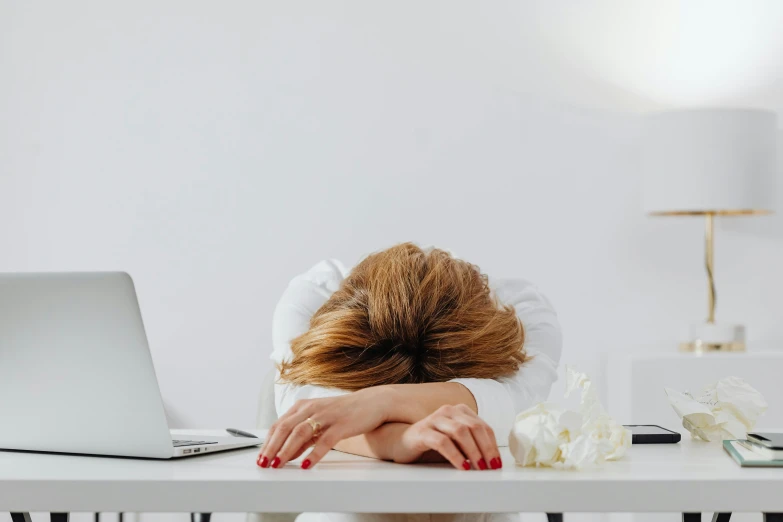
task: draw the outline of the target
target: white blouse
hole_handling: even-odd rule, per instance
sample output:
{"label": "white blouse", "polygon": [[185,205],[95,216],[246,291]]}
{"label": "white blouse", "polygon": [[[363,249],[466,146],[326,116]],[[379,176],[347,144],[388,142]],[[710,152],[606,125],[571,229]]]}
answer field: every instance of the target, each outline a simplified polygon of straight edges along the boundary
{"label": "white blouse", "polygon": [[[513,306],[524,327],[525,335],[524,347],[531,358],[513,376],[494,379],[459,378],[450,381],[460,383],[469,389],[476,401],[479,416],[492,427],[501,446],[506,445],[516,414],[547,398],[552,384],[557,380],[557,369],[561,353],[562,342],[561,331],[556,314],[548,300],[530,283],[520,279],[488,279],[492,292],[503,303]],[[310,319],[338,288],[349,272],[338,260],[324,260],[290,282],[275,309],[273,323],[273,352],[270,358],[277,364],[292,357],[290,341],[309,330]],[[343,390],[313,385],[298,385],[277,382],[275,386],[275,400],[278,416],[282,415],[299,399],[321,398],[342,395],[350,392]]]}

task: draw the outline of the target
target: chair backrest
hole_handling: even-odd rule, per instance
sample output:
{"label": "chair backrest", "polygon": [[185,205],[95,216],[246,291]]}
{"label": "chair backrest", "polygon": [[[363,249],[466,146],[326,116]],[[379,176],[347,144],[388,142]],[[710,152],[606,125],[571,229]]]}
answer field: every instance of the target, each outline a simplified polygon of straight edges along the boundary
{"label": "chair backrest", "polygon": [[273,366],[265,374],[262,379],[260,393],[258,403],[258,407],[256,427],[259,429],[269,429],[278,418],[276,410],[274,392],[274,385],[276,377],[276,371]]}

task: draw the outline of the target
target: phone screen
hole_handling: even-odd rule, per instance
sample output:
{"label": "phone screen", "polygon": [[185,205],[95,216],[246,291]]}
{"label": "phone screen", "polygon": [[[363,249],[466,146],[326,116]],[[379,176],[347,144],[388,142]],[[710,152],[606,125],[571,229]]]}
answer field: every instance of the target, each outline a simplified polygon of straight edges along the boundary
{"label": "phone screen", "polygon": [[657,426],[635,425],[627,426],[631,430],[634,435],[646,435],[665,434],[670,435],[672,432],[661,428]]}

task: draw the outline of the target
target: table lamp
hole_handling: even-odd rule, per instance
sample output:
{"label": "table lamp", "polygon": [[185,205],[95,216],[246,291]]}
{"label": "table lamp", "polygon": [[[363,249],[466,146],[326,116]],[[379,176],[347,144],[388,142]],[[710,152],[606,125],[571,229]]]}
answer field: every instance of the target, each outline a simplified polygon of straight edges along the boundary
{"label": "table lamp", "polygon": [[775,113],[761,110],[717,109],[696,109],[657,113],[645,117],[642,157],[644,176],[644,209],[651,216],[702,216],[705,220],[705,263],[708,282],[708,320],[691,325],[690,339],[679,346],[682,351],[745,351],[745,329],[742,325],[716,323],[715,314],[717,298],[714,273],[714,220],[716,216],[748,216],[772,213],[775,205],[775,194],[777,126]]}

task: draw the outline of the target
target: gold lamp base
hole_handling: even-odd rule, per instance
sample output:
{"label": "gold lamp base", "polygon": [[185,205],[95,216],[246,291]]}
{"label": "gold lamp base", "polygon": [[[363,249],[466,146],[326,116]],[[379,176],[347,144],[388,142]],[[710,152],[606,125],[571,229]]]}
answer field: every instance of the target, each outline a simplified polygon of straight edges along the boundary
{"label": "gold lamp base", "polygon": [[700,353],[711,352],[746,352],[745,335],[745,329],[743,325],[731,324],[723,324],[711,322],[692,324],[690,330],[690,336],[693,340],[689,342],[681,343],[679,349],[682,352]]}
{"label": "gold lamp base", "polygon": [[746,346],[744,342],[707,343],[699,340],[694,342],[682,343],[679,346],[679,351],[683,352],[692,353],[723,352],[746,352]]}

